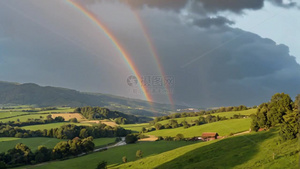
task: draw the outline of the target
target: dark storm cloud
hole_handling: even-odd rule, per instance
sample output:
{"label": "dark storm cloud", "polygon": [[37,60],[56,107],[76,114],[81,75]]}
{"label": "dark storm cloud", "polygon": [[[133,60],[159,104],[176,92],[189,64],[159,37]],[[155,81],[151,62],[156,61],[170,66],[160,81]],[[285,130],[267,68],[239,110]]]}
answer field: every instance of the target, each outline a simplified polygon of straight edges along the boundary
{"label": "dark storm cloud", "polygon": [[[217,0],[204,0],[194,1],[195,6],[189,6],[185,0],[161,0],[127,0],[133,8],[141,8],[139,12],[142,20],[147,28],[166,74],[175,77],[174,92],[173,96],[176,104],[187,104],[197,107],[222,106],[237,105],[241,104],[252,105],[267,101],[275,92],[287,92],[293,97],[299,92],[300,80],[300,67],[289,53],[288,46],[280,45],[269,39],[265,39],[252,33],[226,26],[234,23],[226,17],[218,14],[217,11],[230,11],[236,15],[240,13],[245,9],[258,9],[262,7],[263,1],[250,0],[228,1],[229,5]],[[81,18],[81,13],[57,1],[43,1],[45,4],[43,9],[33,7],[24,2],[11,0],[13,6],[20,11],[24,10],[28,17],[21,16],[5,7],[0,6],[0,68],[0,80],[5,80],[23,82],[36,82],[47,85],[61,86],[86,91],[95,91],[131,97],[127,90],[126,79],[131,72],[106,37],[101,37],[102,33],[86,18]],[[117,0],[97,1],[87,1],[87,7],[99,17],[123,45],[133,59],[142,75],[148,75],[157,72],[157,66],[148,48],[143,32],[133,16],[130,8]],[[161,94],[153,96],[155,101],[168,102]],[[188,10],[194,15],[185,16],[181,9]],[[182,19],[192,20],[191,24],[182,23]],[[55,14],[53,11],[50,5],[57,6]],[[32,4],[38,5],[42,1],[36,0]],[[113,62],[112,64],[105,62],[105,58]],[[149,8],[142,8],[145,4]],[[82,46],[87,47],[87,51]],[[96,51],[96,56],[92,53]]]}
{"label": "dark storm cloud", "polygon": [[212,18],[207,18],[195,20],[193,23],[194,24],[200,27],[203,27],[208,28],[213,26],[217,26],[217,27],[225,25],[230,25],[234,24],[234,22],[227,19],[227,18],[219,16],[220,17]]}
{"label": "dark storm cloud", "polygon": [[[181,104],[188,103],[197,107],[238,105],[241,104],[253,105],[268,101],[271,96],[277,92],[284,92],[289,93],[293,98],[300,90],[295,86],[300,85],[300,67],[297,63],[294,57],[290,55],[288,47],[284,45],[279,45],[269,39],[265,39],[255,34],[238,29],[228,27],[210,27],[210,29],[193,27],[190,28],[186,25],[181,25],[173,26],[171,30],[164,26],[166,20],[173,21],[172,17],[168,18],[154,16],[145,18],[150,25],[162,25],[162,27],[150,26],[153,38],[163,65],[167,74],[177,77],[174,92],[174,100]],[[174,25],[169,22],[168,25]],[[189,64],[183,67],[187,62]]]}
{"label": "dark storm cloud", "polygon": [[[254,9],[254,10],[262,8],[264,0],[228,0],[224,1],[216,0],[195,0],[192,2],[197,3],[201,3],[204,7],[207,10],[211,12],[215,12],[227,10],[232,11],[238,13],[245,9]],[[119,0],[121,1],[129,4],[130,6],[135,8],[138,7],[140,8],[147,4],[148,7],[152,7],[166,9],[171,9],[177,11],[183,8],[184,8],[188,1],[189,0]]]}

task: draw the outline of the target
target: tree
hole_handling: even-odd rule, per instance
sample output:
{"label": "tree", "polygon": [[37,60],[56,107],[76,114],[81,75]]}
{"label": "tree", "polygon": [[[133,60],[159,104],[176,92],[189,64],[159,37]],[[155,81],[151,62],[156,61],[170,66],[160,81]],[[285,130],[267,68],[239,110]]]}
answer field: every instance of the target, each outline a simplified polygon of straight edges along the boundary
{"label": "tree", "polygon": [[158,130],[162,129],[162,124],[158,123],[155,124],[155,129]]}
{"label": "tree", "polygon": [[0,169],[6,169],[7,168],[6,164],[2,161],[0,161]]}
{"label": "tree", "polygon": [[141,150],[137,150],[136,155],[137,158],[142,158],[143,154]]}
{"label": "tree", "polygon": [[177,128],[179,126],[177,120],[170,120],[169,123],[172,128]]}
{"label": "tree", "polygon": [[54,120],[57,122],[64,122],[65,120],[62,116],[58,116],[57,118],[56,116]]}
{"label": "tree", "polygon": [[98,163],[97,168],[98,169],[107,169],[107,162],[105,161],[101,161],[103,162]]}
{"label": "tree", "polygon": [[79,138],[80,136],[80,138],[84,138],[88,137],[88,133],[87,129],[84,128],[80,130]]}
{"label": "tree", "polygon": [[18,133],[14,135],[16,136],[14,137],[18,138],[22,138],[23,137],[23,133]]}
{"label": "tree", "polygon": [[125,142],[128,144],[130,144],[134,143],[138,140],[137,136],[132,134],[128,134],[125,138]]}
{"label": "tree", "polygon": [[175,140],[183,140],[184,139],[184,135],[182,134],[178,134],[175,136]]}
{"label": "tree", "polygon": [[298,95],[295,100],[294,106],[295,108],[293,112],[289,112],[285,115],[283,116],[284,120],[282,125],[281,125],[279,134],[281,138],[282,141],[288,140],[295,139],[293,138],[299,137],[300,123],[300,95]]}
{"label": "tree", "polygon": [[75,123],[79,122],[78,121],[77,118],[72,118],[68,121]]}
{"label": "tree", "polygon": [[185,129],[190,127],[189,123],[185,120],[183,122],[182,120],[182,125]]}
{"label": "tree", "polygon": [[39,146],[38,149],[35,154],[35,160],[37,163],[46,162],[44,161],[49,161],[51,156],[51,150],[48,149],[44,146]]}
{"label": "tree", "polygon": [[127,163],[127,158],[128,157],[124,156],[122,158],[123,163]]}
{"label": "tree", "polygon": [[144,126],[141,130],[141,133],[146,133],[147,131],[147,130]]}

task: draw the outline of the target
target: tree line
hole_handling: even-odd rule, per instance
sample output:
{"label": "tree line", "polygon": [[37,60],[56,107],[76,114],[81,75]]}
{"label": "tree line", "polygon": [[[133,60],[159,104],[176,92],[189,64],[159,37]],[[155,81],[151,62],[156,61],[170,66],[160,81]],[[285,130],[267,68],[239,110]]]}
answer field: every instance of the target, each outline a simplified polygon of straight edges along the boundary
{"label": "tree line", "polygon": [[258,106],[257,112],[251,116],[252,120],[251,124],[251,128],[253,131],[257,131],[262,128],[264,129],[268,129],[276,126],[280,126],[279,134],[282,141],[289,140],[299,137],[300,119],[300,95],[296,96],[295,103],[288,94],[282,93],[278,93],[273,95],[270,101],[266,103],[262,103],[262,104]]}
{"label": "tree line", "polygon": [[60,122],[64,122],[65,120],[64,118],[60,116],[54,118],[54,119],[50,116],[52,115],[47,115],[46,119],[42,119],[41,120],[42,116],[40,116],[40,119],[27,119],[27,121],[21,122],[18,118],[17,121],[9,121],[5,123],[4,122],[0,122],[0,126],[3,125],[7,125],[21,127],[31,125],[37,125],[53,123]]}
{"label": "tree line", "polygon": [[[218,115],[216,116],[211,115],[207,115],[206,117],[201,116],[197,119],[189,123],[185,120],[184,120],[180,123],[178,123],[178,121],[174,119],[170,119],[169,122],[163,125],[160,123],[156,122],[154,125],[154,126],[156,130],[167,129],[176,128],[181,127],[188,128],[192,126],[196,126],[219,121],[228,120],[228,118],[224,116],[222,116],[222,117]],[[149,132],[154,130],[152,129],[147,129],[143,127],[141,131],[141,133],[144,133]],[[153,122],[150,122],[150,125],[153,125]],[[238,115],[235,117],[240,118],[240,116]]]}
{"label": "tree line", "polygon": [[104,124],[100,124],[92,126],[77,126],[73,124],[68,124],[62,126],[58,128],[47,129],[41,130],[26,130],[18,127],[14,127],[9,125],[1,125],[0,128],[0,137],[16,137],[20,138],[35,137],[48,137],[62,139],[72,139],[76,137],[85,138],[92,136],[93,138],[112,137],[122,137],[127,135],[131,131],[128,131],[123,128],[118,126],[114,127],[108,126]]}
{"label": "tree line", "polygon": [[76,113],[79,113],[83,115],[86,118],[91,120],[104,119],[114,119],[117,124],[126,124],[143,123],[148,122],[152,119],[151,118],[145,117],[139,117],[132,115],[125,114],[117,111],[112,111],[106,108],[98,107],[92,107],[88,106],[86,107],[77,108],[73,111]]}
{"label": "tree line", "polygon": [[[157,117],[152,121],[152,124],[155,124],[157,122],[166,120],[171,119],[180,118],[189,117],[193,117],[205,115],[209,115],[211,114],[224,112],[239,111],[247,110],[249,109],[248,107],[244,105],[241,105],[239,106],[221,107],[217,109],[209,110],[202,110],[198,112],[190,112],[176,113],[169,115],[165,116]],[[254,106],[255,108],[257,107],[255,106]]]}
{"label": "tree line", "polygon": [[18,143],[15,147],[11,149],[6,152],[0,153],[0,168],[14,167],[23,165],[34,164],[60,159],[65,159],[69,157],[70,156],[76,156],[83,153],[87,153],[93,151],[95,146],[93,142],[93,137],[88,137],[84,139],[77,138],[67,141],[62,141],[56,144],[56,145],[53,149],[49,149],[46,147],[42,145],[37,148],[39,149],[34,152],[32,152],[30,148],[24,144],[20,143]]}

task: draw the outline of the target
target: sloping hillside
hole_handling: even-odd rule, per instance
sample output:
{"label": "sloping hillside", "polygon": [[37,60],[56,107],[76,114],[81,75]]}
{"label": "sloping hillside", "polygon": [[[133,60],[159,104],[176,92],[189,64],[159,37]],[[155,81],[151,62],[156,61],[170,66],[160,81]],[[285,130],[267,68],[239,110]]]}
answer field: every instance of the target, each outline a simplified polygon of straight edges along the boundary
{"label": "sloping hillside", "polygon": [[168,168],[176,169],[189,168],[211,168],[215,169],[220,168],[285,168],[295,169],[300,167],[298,163],[300,149],[299,142],[295,139],[282,143],[278,143],[278,135],[276,130],[272,130],[266,132],[254,133],[218,140],[190,145],[176,149],[153,156],[144,158],[143,159],[117,166],[115,168],[159,168],[163,169]]}
{"label": "sloping hillside", "polygon": [[[89,93],[85,93],[74,90],[66,89],[65,88],[51,87],[48,86],[44,87],[35,84],[29,83],[23,84],[3,82],[0,82],[0,105],[10,104],[27,105],[36,105],[40,107],[55,106],[68,106],[72,107],[93,106],[97,106],[110,108],[110,109],[138,115],[155,116],[159,116],[164,114],[158,113],[152,113],[152,108],[146,101],[115,96],[103,94]],[[156,111],[160,112],[164,112],[168,113],[171,109],[171,106],[166,104],[153,103],[153,107]],[[177,107],[183,107],[182,105]]]}

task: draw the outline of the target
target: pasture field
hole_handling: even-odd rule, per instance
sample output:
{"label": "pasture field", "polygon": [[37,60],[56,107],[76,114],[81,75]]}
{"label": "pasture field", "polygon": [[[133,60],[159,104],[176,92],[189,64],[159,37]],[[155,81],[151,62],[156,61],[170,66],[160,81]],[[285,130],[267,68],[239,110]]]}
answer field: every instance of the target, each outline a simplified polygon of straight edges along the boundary
{"label": "pasture field", "polygon": [[[4,122],[13,121],[17,121],[18,119],[22,122],[26,121],[30,118],[31,119],[45,119],[47,115],[51,114],[52,113],[56,113],[51,116],[54,118],[58,116],[63,116],[66,120],[66,121],[74,117],[69,116],[68,112],[72,112],[75,110],[72,108],[64,108],[60,107],[56,109],[58,110],[51,110],[41,111],[40,112],[41,108],[36,108],[34,109],[39,111],[37,112],[22,112],[22,110],[31,110],[29,109],[24,108],[20,109],[8,109],[0,110],[0,121]],[[75,118],[76,117],[79,116],[74,114]],[[79,121],[82,118],[78,118]],[[80,117],[82,117],[81,114]],[[63,114],[58,114],[61,113]],[[85,119],[84,117],[83,119]],[[9,118],[10,117],[12,118]]]}
{"label": "pasture field", "polygon": [[278,145],[278,132],[274,130],[266,131],[267,132],[252,133],[240,136],[231,137],[224,139],[207,142],[199,143],[182,147],[156,155],[148,157],[132,162],[112,167],[113,168],[154,168],[163,169],[167,168],[178,169],[187,168],[185,169],[199,168],[200,165],[203,168],[235,168],[239,169],[246,168],[284,168],[297,169],[299,165],[298,161],[300,148],[297,140],[292,140]]}
{"label": "pasture field", "polygon": [[67,160],[63,161],[55,161],[47,163],[41,165],[29,166],[18,167],[21,168],[45,169],[60,168],[70,168],[74,169],[91,168],[91,169],[96,168],[98,163],[104,160],[108,162],[108,165],[117,165],[122,164],[122,157],[125,156],[127,157],[128,161],[136,161],[136,151],[140,149],[143,153],[143,157],[153,156],[158,154],[178,148],[184,146],[194,144],[194,142],[176,141],[172,142],[161,141],[157,142],[140,142],[133,144],[117,147],[112,148],[102,152],[93,153],[88,155]]}
{"label": "pasture field", "polygon": [[[0,141],[0,154],[1,152],[5,152],[8,150],[12,148],[14,148],[17,143],[22,143],[28,146],[31,150],[33,153],[36,149],[37,151],[38,146],[43,145],[47,147],[48,148],[52,148],[59,142],[64,140],[53,138],[38,137],[28,138],[20,138],[6,137],[2,137]],[[1,141],[2,140],[4,141]]]}
{"label": "pasture field", "polygon": [[[256,109],[248,109],[250,110],[238,111],[225,112],[210,114],[214,116],[215,116],[219,115],[220,117],[224,116],[228,118],[233,117],[234,114],[249,115],[250,115],[256,112]],[[199,119],[200,116],[195,116],[197,117],[190,117],[176,118],[173,120],[177,120],[178,123],[180,123],[185,120],[189,123],[191,123],[196,120]],[[166,120],[157,122],[161,124],[163,125],[169,123],[169,121],[170,119]],[[204,118],[207,115],[203,115]]]}
{"label": "pasture field", "polygon": [[95,147],[102,147],[115,142],[116,138],[96,138],[98,139],[94,139],[93,141],[95,145]]}
{"label": "pasture field", "polygon": [[65,120],[66,121],[68,121],[72,118],[77,118],[78,121],[80,121],[78,122],[83,121],[87,119],[80,114],[78,113],[54,113],[52,114],[51,115],[53,119],[59,116],[63,117]]}
{"label": "pasture field", "polygon": [[[43,145],[47,147],[48,148],[53,148],[58,142],[63,141],[67,141],[63,139],[49,138],[42,137],[24,138],[5,137],[1,137],[3,138],[0,138],[0,154],[1,152],[5,152],[8,150],[12,148],[14,148],[17,143],[22,143],[28,146],[31,150],[33,153],[36,149],[37,151],[38,146]],[[115,138],[98,138],[93,140],[95,147],[100,147],[105,146],[111,143],[113,143],[115,142]]]}
{"label": "pasture field", "polygon": [[[8,118],[4,119],[0,119],[0,121],[4,122],[13,121],[17,121],[18,119],[22,122],[24,122],[28,120],[29,119],[45,119],[48,114],[38,114],[34,113],[36,114],[24,115],[23,115],[15,117]],[[28,114],[28,113],[29,112],[25,113]]]}
{"label": "pasture field", "polygon": [[140,124],[131,124],[119,125],[122,127],[126,129],[127,130],[132,130],[134,132],[140,132],[144,126],[146,128],[152,127],[148,124],[150,123],[142,123]]}
{"label": "pasture field", "polygon": [[73,124],[77,126],[92,126],[91,124],[87,123],[77,123],[63,122],[59,122],[57,123],[42,124],[40,125],[33,125],[21,127],[22,129],[31,130],[41,130],[55,128],[59,128],[64,125],[71,124]]}
{"label": "pasture field", "polygon": [[171,129],[166,129],[158,130],[146,133],[145,134],[145,135],[166,136],[175,136],[180,133],[184,135],[184,137],[188,137],[201,136],[203,132],[216,132],[221,136],[226,136],[230,134],[231,133],[237,133],[249,130],[250,128],[251,119],[250,118],[247,118],[243,119],[235,119],[227,120],[211,123],[206,124],[198,126],[193,126],[189,128],[185,129],[182,127]]}
{"label": "pasture field", "polygon": [[0,121],[1,121],[5,120],[2,118],[7,118],[15,116],[25,115],[26,114],[30,114],[28,112],[16,111],[0,111]]}

